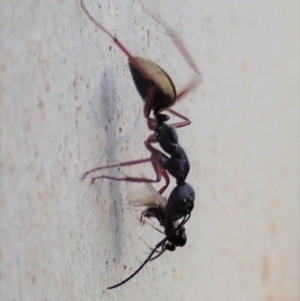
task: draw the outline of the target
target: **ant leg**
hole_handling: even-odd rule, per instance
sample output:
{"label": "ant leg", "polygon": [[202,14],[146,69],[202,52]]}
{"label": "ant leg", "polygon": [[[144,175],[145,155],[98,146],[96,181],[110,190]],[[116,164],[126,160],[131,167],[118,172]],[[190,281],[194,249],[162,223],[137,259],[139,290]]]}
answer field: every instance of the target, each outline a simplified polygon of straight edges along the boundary
{"label": "ant leg", "polygon": [[162,195],[167,188],[170,182],[170,180],[167,172],[166,171],[162,169],[161,172],[162,175],[166,181],[166,184],[157,192]]}
{"label": "ant leg", "polygon": [[115,164],[103,166],[97,167],[90,170],[84,173],[84,174],[81,179],[83,180],[85,179],[88,174],[89,176],[89,174],[99,170],[112,168],[117,167],[129,166],[149,162],[151,161],[151,158],[145,158],[147,159],[142,159],[131,161],[123,162]]}
{"label": "ant leg", "polygon": [[[163,154],[161,152],[154,148],[151,144],[151,143],[156,142],[156,136],[152,134],[148,138],[145,142],[145,145],[148,150],[153,154],[154,152],[156,155],[156,159],[157,157],[159,161],[159,157]],[[162,195],[169,185],[170,181],[169,176],[166,170],[160,168],[160,172],[161,174],[164,178],[166,182],[166,184],[157,192]]]}
{"label": "ant leg", "polygon": [[[106,179],[118,181],[122,181],[138,183],[151,183],[160,182],[161,178],[162,175],[166,181],[166,185],[164,186],[164,190],[168,187],[169,183],[169,178],[166,172],[162,172],[160,165],[159,159],[162,154],[159,150],[155,149],[151,144],[152,135],[150,135],[146,141],[144,143],[146,147],[151,153],[151,157],[148,159],[143,159],[135,161],[131,161],[108,166],[110,167],[114,167],[128,165],[138,164],[151,161],[154,170],[156,175],[156,179],[151,179],[143,177],[131,177],[127,176],[119,178],[118,177],[106,176],[100,176],[92,178],[91,183],[92,185],[96,180],[101,179]],[[96,168],[92,170],[93,171],[98,170],[100,168]],[[87,176],[85,175],[91,172],[91,171],[89,171],[83,176]],[[102,167],[100,169],[107,168],[109,167]]]}
{"label": "ant leg", "polygon": [[198,81],[194,80],[191,80],[191,82],[187,84],[185,88],[184,88],[177,94],[176,101],[177,102],[183,98],[183,96],[184,96],[189,92],[196,88],[201,82],[202,81],[196,80]]}
{"label": "ant leg", "polygon": [[83,9],[87,16],[95,25],[97,27],[110,37],[120,50],[127,56],[129,61],[142,73],[145,77],[146,78],[150,79],[151,77],[150,76],[127,49],[118,39],[101,24],[95,20],[95,19],[90,13],[85,6],[83,2],[83,0],[80,1],[81,5],[82,9]]}
{"label": "ant leg", "polygon": [[197,66],[193,60],[192,56],[190,54],[179,37],[177,33],[173,28],[160,18],[153,12],[151,12],[148,10],[144,8],[144,11],[162,27],[167,31],[167,35],[169,35],[173,42],[188,64],[198,76],[200,78],[201,78],[201,74],[197,67]]}
{"label": "ant leg", "polygon": [[184,121],[172,124],[169,125],[175,127],[173,128],[178,128],[186,126],[191,124],[191,123],[190,119],[189,119],[183,115],[177,112],[172,109],[167,109],[167,111],[180,118],[184,120]]}
{"label": "ant leg", "polygon": [[[157,150],[151,146],[149,147],[150,142],[151,143],[156,142],[156,137],[152,133],[147,139],[144,143],[145,144],[147,149],[151,152],[151,157],[149,158],[141,159],[118,163],[110,165],[102,166],[94,168],[85,172],[81,178],[83,180],[85,179],[87,175],[94,172],[99,170],[126,166],[137,165],[143,163],[151,162],[156,173],[157,170],[157,173],[161,174],[160,169],[160,167],[158,170],[157,166],[159,159],[158,159],[161,153]],[[163,175],[166,180],[166,182],[170,182],[167,176]]]}
{"label": "ant leg", "polygon": [[[95,181],[99,179],[106,179],[118,181],[122,181],[138,183],[151,183],[160,182],[161,178],[161,169],[159,165],[158,159],[152,153],[151,157],[146,161],[151,161],[152,165],[156,175],[156,179],[152,179],[141,177],[134,177],[126,176],[118,178],[119,177],[105,176],[100,176],[92,178],[91,183],[92,184],[94,184]],[[136,164],[143,163],[143,158],[141,163],[140,160],[134,161],[132,161]]]}
{"label": "ant leg", "polygon": [[191,80],[182,91],[177,94],[177,96],[176,101],[177,101],[181,98],[187,93],[194,89],[195,88],[200,84],[202,80],[202,76],[201,73],[198,68],[191,55],[186,48],[176,32],[176,31],[171,28],[166,22],[161,19],[154,13],[149,11],[144,8],[144,11],[153,19],[164,28],[171,39],[187,63],[194,72],[196,76],[196,79]]}
{"label": "ant leg", "polygon": [[109,179],[118,181],[122,181],[142,183],[151,183],[160,182],[162,175],[166,182],[166,183],[159,191],[160,195],[164,192],[169,185],[170,181],[168,174],[165,170],[161,169],[159,159],[162,154],[159,150],[155,149],[151,144],[156,142],[156,137],[152,133],[144,143],[146,147],[151,153],[151,157],[149,158],[142,159],[124,162],[119,163],[110,165],[102,166],[94,168],[85,172],[81,178],[83,181],[89,174],[99,170],[112,168],[119,167],[137,165],[143,163],[151,162],[156,175],[156,179],[155,180],[142,177],[143,178],[137,177],[130,177],[126,176],[122,178],[113,177],[109,176],[101,176],[92,178],[92,184],[98,179]]}

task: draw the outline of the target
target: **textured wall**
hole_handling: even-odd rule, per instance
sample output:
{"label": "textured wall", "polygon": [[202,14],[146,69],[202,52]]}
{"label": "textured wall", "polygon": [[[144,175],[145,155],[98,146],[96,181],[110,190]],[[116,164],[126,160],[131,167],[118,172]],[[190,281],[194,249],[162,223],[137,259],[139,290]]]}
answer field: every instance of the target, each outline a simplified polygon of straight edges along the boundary
{"label": "textured wall", "polygon": [[[149,252],[141,237],[153,246],[162,236],[147,225],[139,225],[138,213],[126,204],[125,194],[141,185],[102,181],[90,187],[89,181],[80,182],[80,177],[84,171],[95,166],[149,156],[142,144],[148,133],[141,113],[142,103],[131,80],[126,58],[103,33],[96,29],[81,9],[78,1],[2,1],[0,15],[1,48],[0,65],[1,146],[0,255],[0,300],[142,300],[299,301],[299,14],[297,0],[209,1],[144,1],[146,5],[160,15],[177,30],[200,68],[204,79],[203,84],[175,107],[192,119],[192,125],[178,131],[181,143],[188,153],[192,167],[188,180],[197,192],[196,206],[187,227],[188,241],[186,246],[148,265],[134,280],[112,292],[104,288],[126,278],[143,260]],[[172,76],[178,89],[193,75],[161,27],[142,12],[140,1],[85,0],[94,16],[118,36],[133,53],[154,60]],[[110,175],[152,173],[142,166],[108,171]]]}

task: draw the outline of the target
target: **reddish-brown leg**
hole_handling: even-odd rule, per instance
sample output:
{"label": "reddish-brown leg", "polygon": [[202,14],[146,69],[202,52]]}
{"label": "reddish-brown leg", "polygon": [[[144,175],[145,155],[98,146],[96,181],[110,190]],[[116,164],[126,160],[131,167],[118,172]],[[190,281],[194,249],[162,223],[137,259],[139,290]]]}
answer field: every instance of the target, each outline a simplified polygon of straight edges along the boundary
{"label": "reddish-brown leg", "polygon": [[194,89],[199,85],[201,81],[200,81],[196,79],[192,79],[186,86],[186,87],[181,90],[177,95],[176,100],[176,102],[180,101],[186,94],[190,92]]}
{"label": "reddish-brown leg", "polygon": [[95,19],[90,13],[85,6],[83,2],[83,0],[81,0],[81,6],[84,11],[90,20],[101,30],[113,40],[113,41],[122,52],[127,56],[129,61],[142,73],[145,77],[150,79],[150,77],[148,73],[146,72],[132,55],[122,43],[110,32],[101,24],[97,21]]}
{"label": "reddish-brown leg", "polygon": [[93,177],[91,181],[92,185],[96,180],[101,179],[108,179],[118,181],[122,181],[140,183],[151,183],[160,182],[162,175],[166,182],[166,183],[158,192],[162,194],[168,186],[170,182],[169,177],[166,171],[161,169],[160,165],[159,160],[161,153],[160,151],[156,149],[151,145],[153,138],[151,134],[148,139],[144,142],[146,147],[151,153],[150,158],[142,159],[133,161],[123,162],[116,164],[105,166],[98,167],[88,171],[83,175],[82,180],[89,174],[96,171],[116,167],[129,166],[143,163],[147,162],[151,162],[156,175],[156,179],[151,179],[143,177],[135,177],[127,176],[121,177],[105,176],[101,176]]}
{"label": "reddish-brown leg", "polygon": [[154,13],[144,8],[144,11],[161,26],[165,29],[167,33],[170,37],[172,41],[178,49],[188,64],[190,66],[200,79],[201,79],[201,74],[194,61],[192,57],[188,51],[179,37],[176,31],[169,25],[164,21],[161,19]]}
{"label": "reddish-brown leg", "polygon": [[[96,180],[101,179],[108,179],[116,181],[122,181],[138,183],[152,183],[159,182],[161,179],[161,175],[162,175],[158,160],[157,159],[154,155],[151,155],[151,157],[149,159],[151,162],[156,175],[156,179],[151,179],[143,177],[135,177],[127,176],[121,177],[105,176],[101,176],[93,177],[91,181],[91,184],[93,184]],[[136,160],[138,161],[130,161],[134,164],[138,164],[141,162],[137,162],[141,160]],[[127,166],[133,164],[126,164]]]}
{"label": "reddish-brown leg", "polygon": [[84,173],[84,174],[81,179],[83,180],[85,179],[88,174],[89,176],[89,174],[99,170],[112,168],[119,167],[135,165],[143,163],[150,162],[151,160],[151,158],[147,158],[143,159],[135,160],[131,161],[123,162],[115,164],[103,166],[97,167],[90,170]]}
{"label": "reddish-brown leg", "polygon": [[175,128],[178,128],[186,126],[190,124],[191,124],[191,122],[188,118],[172,109],[167,109],[167,111],[180,118],[184,120],[184,121],[176,123],[171,124],[169,124]]}
{"label": "reddish-brown leg", "polygon": [[170,182],[169,176],[167,172],[165,170],[161,170],[161,173],[164,178],[166,182],[166,183],[158,192],[162,195],[167,188]]}
{"label": "reddish-brown leg", "polygon": [[202,75],[194,61],[191,55],[186,48],[176,32],[165,22],[161,19],[154,13],[149,11],[149,10],[144,9],[145,12],[159,24],[164,28],[174,44],[181,54],[187,63],[195,73],[195,78],[194,78],[178,93],[177,94],[176,102],[177,102],[183,98],[186,94],[194,89],[201,83],[202,79]]}

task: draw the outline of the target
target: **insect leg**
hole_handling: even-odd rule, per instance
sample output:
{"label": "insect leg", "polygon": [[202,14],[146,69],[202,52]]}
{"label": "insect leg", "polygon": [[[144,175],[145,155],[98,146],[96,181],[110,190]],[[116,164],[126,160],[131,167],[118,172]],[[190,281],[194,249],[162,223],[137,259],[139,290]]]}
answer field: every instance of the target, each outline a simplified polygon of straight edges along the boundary
{"label": "insect leg", "polygon": [[177,95],[176,101],[180,100],[185,94],[189,92],[195,88],[201,83],[202,79],[202,75],[188,50],[186,48],[182,41],[179,37],[176,31],[169,25],[155,14],[155,13],[148,10],[144,8],[144,11],[161,26],[166,30],[167,34],[171,39],[172,41],[183,57],[192,70],[194,71],[196,78],[192,79]]}
{"label": "insect leg", "polygon": [[145,77],[150,79],[150,78],[149,74],[145,71],[133,56],[128,50],[118,39],[93,17],[85,6],[83,2],[83,0],[81,0],[81,6],[84,11],[89,19],[101,30],[113,40],[113,41],[122,52],[127,56],[129,61],[142,73]]}
{"label": "insect leg", "polygon": [[[101,179],[108,179],[118,181],[122,181],[138,183],[151,183],[160,182],[162,173],[161,174],[161,169],[159,165],[159,163],[157,159],[154,155],[150,155],[152,156],[145,161],[144,160],[143,158],[141,162],[139,161],[141,160],[133,161],[130,162],[134,162],[134,164],[137,164],[151,161],[154,170],[156,175],[156,179],[151,179],[143,177],[136,177],[126,176],[118,178],[118,177],[107,176],[103,176],[93,177],[91,181],[92,185],[96,180]],[[133,165],[131,164],[125,164],[128,165]]]}
{"label": "insect leg", "polygon": [[180,118],[184,120],[184,121],[172,124],[169,125],[175,127],[173,128],[178,128],[186,126],[191,124],[191,123],[190,119],[189,119],[183,115],[179,113],[172,109],[167,109],[167,111]]}
{"label": "insect leg", "polygon": [[154,12],[152,12],[149,10],[144,8],[144,11],[162,27],[164,28],[174,44],[182,55],[183,56],[187,63],[196,74],[201,80],[201,74],[197,66],[192,57],[179,37],[179,36],[175,30],[163,20],[157,16]]}
{"label": "insect leg", "polygon": [[170,182],[169,176],[167,172],[165,170],[161,169],[161,173],[164,178],[166,182],[166,184],[157,192],[162,195],[167,188]]}
{"label": "insect leg", "polygon": [[112,168],[117,167],[129,166],[149,162],[151,161],[151,158],[147,158],[143,159],[135,160],[131,161],[123,162],[115,164],[103,166],[97,167],[90,170],[84,173],[81,179],[83,180],[85,179],[88,174],[89,176],[89,174],[99,170]]}
{"label": "insect leg", "polygon": [[143,177],[133,177],[127,176],[118,178],[118,177],[107,176],[103,176],[93,177],[91,183],[92,184],[99,179],[108,179],[118,181],[122,181],[140,183],[151,183],[160,182],[162,175],[166,181],[165,186],[160,190],[164,191],[168,186],[170,181],[168,176],[166,172],[163,172],[161,168],[159,159],[161,155],[163,155],[160,151],[156,149],[151,145],[153,137],[151,134],[145,142],[144,142],[146,147],[151,153],[151,157],[147,159],[143,159],[139,160],[126,162],[107,166],[95,168],[89,171],[84,174],[83,178],[85,178],[87,174],[100,169],[115,167],[125,166],[137,164],[148,162],[151,162],[156,175],[156,179],[151,179]]}

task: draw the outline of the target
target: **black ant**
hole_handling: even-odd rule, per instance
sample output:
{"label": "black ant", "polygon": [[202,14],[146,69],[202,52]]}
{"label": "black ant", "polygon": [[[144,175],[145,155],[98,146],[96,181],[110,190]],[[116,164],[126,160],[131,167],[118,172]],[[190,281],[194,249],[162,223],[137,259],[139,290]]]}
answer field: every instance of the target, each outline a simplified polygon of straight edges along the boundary
{"label": "black ant", "polygon": [[[157,219],[162,227],[164,227],[164,233],[159,230],[155,228],[157,230],[167,236],[157,244],[154,247],[149,255],[140,267],[133,273],[128,277],[122,281],[115,285],[108,287],[108,289],[113,289],[118,287],[124,284],[133,278],[148,262],[158,258],[160,256],[167,250],[170,251],[174,251],[177,247],[181,247],[186,244],[187,238],[185,231],[184,224],[188,221],[190,217],[190,213],[184,216],[181,222],[174,221],[170,220],[166,212],[167,200],[160,195],[154,188],[151,184],[145,184],[151,196],[144,196],[144,198],[138,197],[134,195],[132,199],[129,197],[131,205],[136,206],[145,206],[146,208],[141,214],[141,221],[143,221],[145,217],[149,218],[153,217]],[[154,253],[158,253],[157,255],[153,257]],[[160,247],[161,251],[157,251]]]}
{"label": "black ant", "polygon": [[[103,169],[139,164],[147,162],[151,162],[156,175],[156,179],[151,179],[143,177],[131,177],[127,176],[120,178],[108,176],[100,176],[92,178],[92,184],[95,180],[104,178],[118,181],[122,181],[142,183],[148,183],[159,182],[162,175],[167,183],[157,193],[162,194],[169,185],[169,173],[176,179],[177,185],[172,191],[167,201],[164,206],[149,206],[144,213],[144,217],[155,217],[165,229],[165,238],[157,244],[148,257],[138,270],[125,280],[109,289],[117,287],[123,284],[136,275],[151,258],[158,248],[162,248],[158,256],[159,256],[166,250],[175,250],[176,246],[183,246],[186,241],[185,231],[183,226],[188,220],[194,205],[195,194],[193,189],[185,180],[189,172],[190,166],[187,156],[185,152],[178,142],[178,137],[175,128],[183,127],[190,124],[190,120],[186,117],[175,111],[170,108],[173,104],[184,96],[188,92],[195,88],[201,82],[201,75],[191,57],[174,31],[166,24],[153,15],[148,12],[147,13],[166,29],[169,35],[177,47],[196,74],[198,78],[192,80],[178,95],[171,79],[165,71],[153,62],[139,57],[132,56],[123,44],[91,16],[81,0],[81,6],[91,21],[99,28],[107,34],[128,58],[129,62],[129,66],[135,85],[140,95],[144,101],[144,116],[147,120],[148,128],[155,132],[147,138],[144,144],[151,154],[150,158],[131,161],[105,166],[95,168],[86,172],[81,179],[83,179],[89,174],[95,171]],[[183,121],[169,125],[165,123],[171,117],[161,112],[166,110],[172,114],[184,120]],[[153,147],[151,143],[158,143],[161,147],[170,157]],[[154,118],[149,117],[152,110]],[[182,218],[181,223],[176,221]]]}

